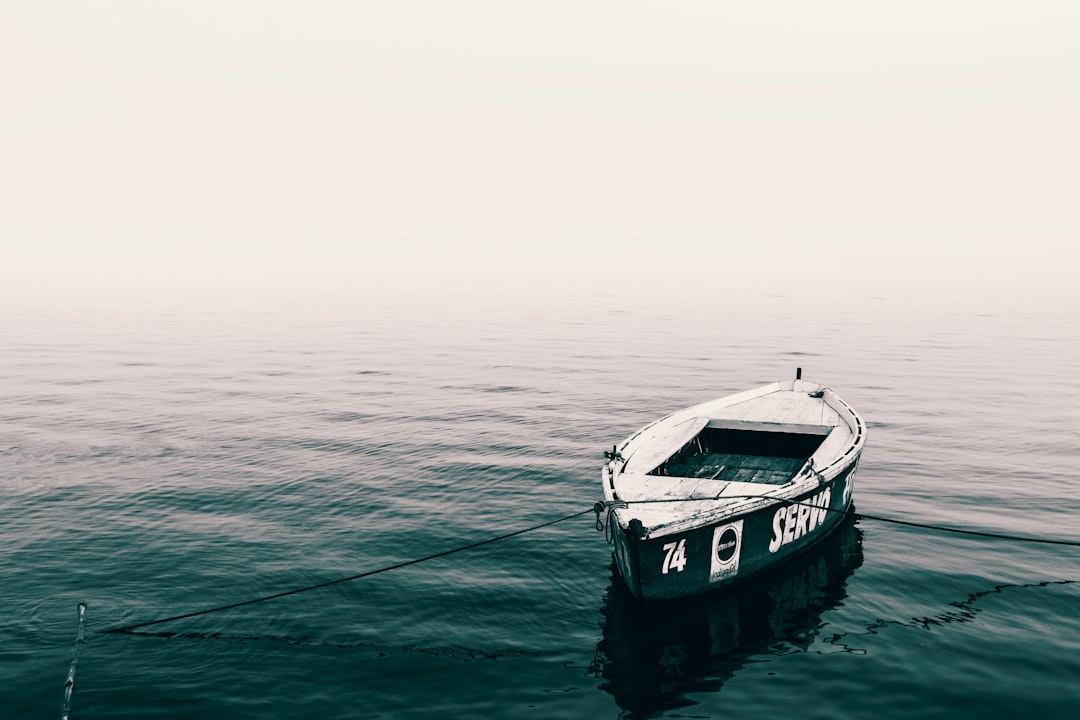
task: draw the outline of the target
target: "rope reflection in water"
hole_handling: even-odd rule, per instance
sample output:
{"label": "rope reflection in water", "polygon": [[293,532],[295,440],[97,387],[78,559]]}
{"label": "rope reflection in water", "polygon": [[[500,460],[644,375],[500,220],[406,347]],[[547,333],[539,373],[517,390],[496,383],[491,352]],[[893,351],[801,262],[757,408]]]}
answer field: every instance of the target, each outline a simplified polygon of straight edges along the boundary
{"label": "rope reflection in water", "polygon": [[78,662],[82,647],[85,643],[85,615],[86,607],[85,603],[78,603],[78,624],[72,659],[65,684],[63,702],[61,714],[61,720],[68,720],[70,713],[71,703]]}

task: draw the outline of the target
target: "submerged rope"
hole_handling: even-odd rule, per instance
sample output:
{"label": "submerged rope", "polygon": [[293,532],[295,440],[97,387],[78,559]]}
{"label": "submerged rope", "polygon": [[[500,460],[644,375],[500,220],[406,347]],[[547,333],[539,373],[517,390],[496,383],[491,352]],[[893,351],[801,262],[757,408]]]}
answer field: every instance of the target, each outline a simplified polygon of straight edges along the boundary
{"label": "submerged rope", "polygon": [[222,606],[100,631],[106,634],[115,634],[130,633],[136,629],[167,622],[199,616],[306,592],[363,578],[420,563],[507,539],[585,515],[594,511],[592,507],[581,511],[522,529],[423,557],[417,558],[381,568],[305,587],[298,588]]}

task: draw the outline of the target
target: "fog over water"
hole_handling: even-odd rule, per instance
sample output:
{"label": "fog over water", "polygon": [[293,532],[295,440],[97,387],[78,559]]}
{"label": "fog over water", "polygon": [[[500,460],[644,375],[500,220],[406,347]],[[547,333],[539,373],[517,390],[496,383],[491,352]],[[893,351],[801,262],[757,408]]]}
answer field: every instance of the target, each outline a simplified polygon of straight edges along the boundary
{"label": "fog over water", "polygon": [[197,304],[344,301],[370,293],[494,292],[506,297],[595,290],[628,294],[784,285],[803,298],[827,292],[902,291],[946,299],[978,290],[984,295],[1066,293],[1077,259],[1080,98],[1080,10],[1072,3],[922,2],[888,9],[853,2],[773,3],[754,8],[711,2],[496,3],[462,2],[349,3],[222,2],[211,8],[179,2],[6,4],[0,14],[0,71],[9,101],[0,121],[0,238],[5,250],[0,289],[6,305]]}

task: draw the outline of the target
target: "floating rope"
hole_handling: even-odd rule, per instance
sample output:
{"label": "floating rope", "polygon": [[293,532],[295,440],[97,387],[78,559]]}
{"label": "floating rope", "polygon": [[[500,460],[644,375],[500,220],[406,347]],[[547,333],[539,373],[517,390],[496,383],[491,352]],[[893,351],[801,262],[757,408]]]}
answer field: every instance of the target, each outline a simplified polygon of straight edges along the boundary
{"label": "floating rope", "polygon": [[85,643],[85,616],[86,604],[80,602],[78,606],[78,622],[72,660],[69,668],[65,685],[63,703],[61,713],[61,720],[68,720],[69,716],[77,666],[82,647]]}
{"label": "floating rope", "polygon": [[[856,519],[861,519],[895,524],[937,531],[1021,542],[1080,547],[1080,541],[1074,540],[1040,538],[982,531],[970,530],[903,520],[832,508],[819,508],[804,502],[782,498],[758,495],[723,495],[724,499],[766,499],[787,505],[804,506],[835,513],[850,515]],[[606,537],[610,537],[610,528],[611,516],[616,508],[625,508],[630,505],[643,504],[669,503],[695,501],[714,501],[721,498],[713,497],[676,499],[669,498],[634,501],[606,501],[596,503],[594,507],[597,517],[597,531],[604,530]],[[607,528],[600,518],[601,512],[607,508]]]}
{"label": "floating rope", "polygon": [[100,631],[106,634],[130,633],[136,629],[167,622],[199,616],[306,592],[355,580],[420,563],[507,539],[585,515],[595,510],[591,507],[581,511],[522,529],[423,557],[406,561],[389,566],[305,587],[285,591],[270,595],[217,607]]}

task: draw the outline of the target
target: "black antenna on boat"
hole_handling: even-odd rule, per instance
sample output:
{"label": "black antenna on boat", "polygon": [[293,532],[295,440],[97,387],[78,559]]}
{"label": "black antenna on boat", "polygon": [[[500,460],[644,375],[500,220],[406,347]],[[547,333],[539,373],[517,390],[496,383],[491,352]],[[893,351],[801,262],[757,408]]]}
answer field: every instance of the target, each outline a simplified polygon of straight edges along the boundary
{"label": "black antenna on boat", "polygon": [[802,367],[797,367],[796,374],[796,380],[801,380],[802,371]]}

